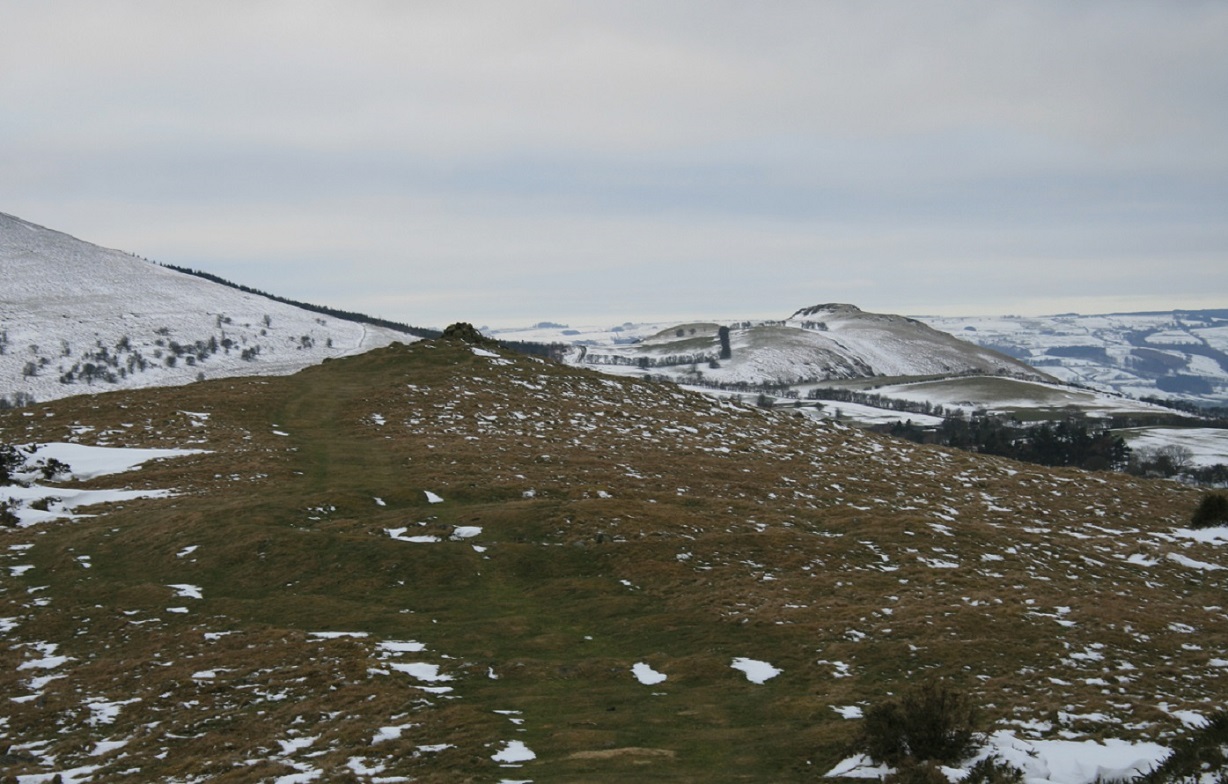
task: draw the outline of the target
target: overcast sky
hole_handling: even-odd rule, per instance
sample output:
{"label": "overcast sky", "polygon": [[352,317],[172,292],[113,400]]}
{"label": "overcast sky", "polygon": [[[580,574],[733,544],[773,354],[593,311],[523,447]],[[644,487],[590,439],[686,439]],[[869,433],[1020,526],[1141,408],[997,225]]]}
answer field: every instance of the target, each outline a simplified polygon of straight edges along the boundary
{"label": "overcast sky", "polygon": [[783,317],[800,307],[835,300],[882,312],[953,315],[1228,307],[1228,2],[1148,2],[685,1],[241,0],[0,0],[0,210],[108,247],[209,272],[280,295],[422,325],[467,321],[506,327],[548,320],[588,325],[676,317]]}

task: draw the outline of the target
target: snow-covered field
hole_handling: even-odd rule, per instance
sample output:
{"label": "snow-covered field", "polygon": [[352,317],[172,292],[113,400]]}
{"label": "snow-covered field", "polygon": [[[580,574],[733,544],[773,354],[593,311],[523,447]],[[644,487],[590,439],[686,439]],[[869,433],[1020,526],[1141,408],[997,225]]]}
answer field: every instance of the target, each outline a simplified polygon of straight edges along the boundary
{"label": "snow-covered field", "polygon": [[[1071,314],[1031,317],[1007,316],[917,317],[931,326],[976,343],[1005,350],[1061,380],[1087,384],[1136,397],[1151,396],[1193,399],[1223,406],[1228,402],[1228,310],[1210,311],[1089,315]],[[1201,379],[1207,388],[1202,392],[1165,391],[1156,382],[1163,376],[1168,383]]]}
{"label": "snow-covered field", "polygon": [[1132,449],[1159,449],[1170,446],[1179,446],[1189,450],[1190,464],[1197,466],[1206,466],[1218,464],[1228,464],[1228,430],[1208,428],[1173,428],[1153,427],[1119,431]]}
{"label": "snow-covered field", "polygon": [[1136,412],[1154,414],[1168,412],[1163,407],[1093,390],[1055,384],[1011,379],[981,378],[955,378],[936,381],[925,381],[885,385],[872,390],[890,398],[932,403],[950,409],[959,408],[965,411],[983,409],[989,412],[997,412],[1024,409],[1079,410],[1087,414]]}

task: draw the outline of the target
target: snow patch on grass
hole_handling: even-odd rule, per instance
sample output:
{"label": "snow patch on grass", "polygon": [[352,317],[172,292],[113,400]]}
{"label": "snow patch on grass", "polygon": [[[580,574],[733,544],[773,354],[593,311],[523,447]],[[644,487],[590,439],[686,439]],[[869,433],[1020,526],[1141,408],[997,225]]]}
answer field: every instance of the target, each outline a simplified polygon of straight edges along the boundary
{"label": "snow patch on grass", "polygon": [[766,662],[742,657],[733,658],[730,667],[742,671],[749,682],[760,684],[781,674],[781,670]]}

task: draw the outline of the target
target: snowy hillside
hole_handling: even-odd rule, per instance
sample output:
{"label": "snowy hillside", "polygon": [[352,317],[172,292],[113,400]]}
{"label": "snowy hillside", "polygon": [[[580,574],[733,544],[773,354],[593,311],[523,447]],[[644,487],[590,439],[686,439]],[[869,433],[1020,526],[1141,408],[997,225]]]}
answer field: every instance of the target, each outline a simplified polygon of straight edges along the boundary
{"label": "snowy hillside", "polygon": [[920,317],[930,326],[1015,356],[1062,380],[1091,385],[1136,397],[1155,396],[1222,405],[1228,404],[1228,309],[1099,315],[1067,314],[1037,317]]}
{"label": "snowy hillside", "polygon": [[[898,316],[867,313],[849,304],[828,304],[800,310],[784,321],[743,321],[730,324],[700,323],[674,325],[631,345],[582,346],[570,356],[572,363],[669,375],[692,383],[698,380],[717,385],[800,385],[830,380],[884,376],[924,376],[975,373],[1022,376],[1041,380],[1044,376],[1020,361],[930,328],[914,320]],[[722,342],[722,330],[727,330],[727,345]]]}
{"label": "snowy hillside", "polygon": [[409,342],[416,338],[383,328],[328,317],[168,269],[120,251],[105,249],[0,212],[0,397],[11,403],[31,399],[42,401],[109,389],[184,384],[203,378],[291,373],[329,358],[353,354],[396,341]]}

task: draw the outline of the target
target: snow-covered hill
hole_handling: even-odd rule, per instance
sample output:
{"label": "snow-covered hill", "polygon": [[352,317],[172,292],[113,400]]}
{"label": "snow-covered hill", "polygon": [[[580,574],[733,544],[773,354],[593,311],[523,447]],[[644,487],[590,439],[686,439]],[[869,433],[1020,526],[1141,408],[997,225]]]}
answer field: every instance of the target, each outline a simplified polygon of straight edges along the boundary
{"label": "snow-covered hill", "polygon": [[1068,314],[1034,317],[919,317],[927,324],[973,342],[1011,354],[1060,379],[1093,386],[1136,397],[1153,396],[1228,406],[1228,310],[1211,310],[1093,315]]}
{"label": "snow-covered hill", "polygon": [[388,329],[329,317],[163,267],[120,251],[103,248],[0,212],[0,399],[9,403],[27,400],[45,401],[79,394],[121,388],[186,384],[204,377],[288,374],[328,358],[358,353],[396,341],[411,342],[415,337]]}
{"label": "snow-covered hill", "polygon": [[787,319],[778,321],[745,321],[724,325],[707,322],[671,326],[630,345],[580,346],[570,357],[573,363],[667,375],[691,382],[699,380],[710,384],[801,385],[831,380],[883,376],[925,376],[976,373],[1020,376],[1042,380],[1044,375],[1020,361],[931,328],[915,320],[899,316],[868,313],[848,304],[826,304],[799,310]]}

